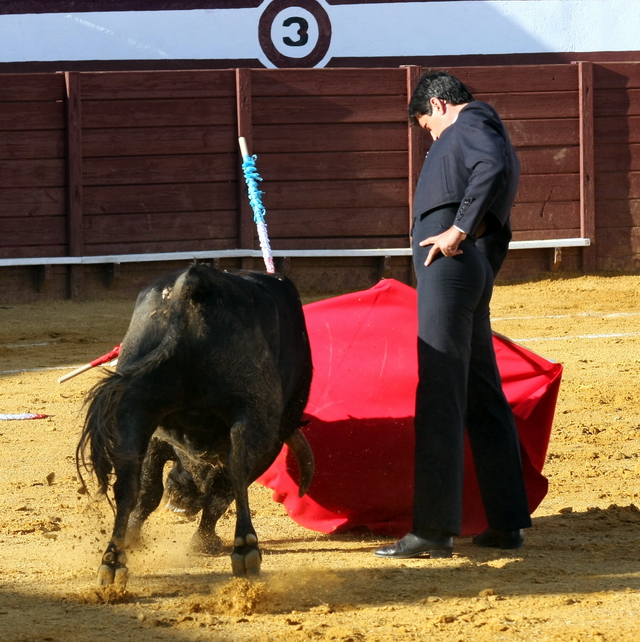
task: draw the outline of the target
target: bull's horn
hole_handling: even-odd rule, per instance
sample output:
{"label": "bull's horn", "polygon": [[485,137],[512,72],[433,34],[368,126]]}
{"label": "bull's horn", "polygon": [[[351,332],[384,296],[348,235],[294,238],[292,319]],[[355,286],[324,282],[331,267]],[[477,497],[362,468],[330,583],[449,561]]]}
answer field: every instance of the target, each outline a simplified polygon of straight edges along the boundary
{"label": "bull's horn", "polygon": [[295,456],[297,462],[299,473],[299,497],[302,497],[307,491],[312,481],[314,473],[314,457],[309,443],[301,431],[298,428],[285,442]]}

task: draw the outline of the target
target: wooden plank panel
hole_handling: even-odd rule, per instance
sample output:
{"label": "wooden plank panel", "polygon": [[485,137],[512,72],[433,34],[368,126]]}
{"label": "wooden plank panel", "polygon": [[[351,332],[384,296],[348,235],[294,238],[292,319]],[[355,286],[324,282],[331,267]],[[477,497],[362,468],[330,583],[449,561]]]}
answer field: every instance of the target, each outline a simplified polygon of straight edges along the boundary
{"label": "wooden plank panel", "polygon": [[640,198],[636,196],[637,197],[623,200],[601,201],[597,201],[597,210],[596,219],[598,223],[598,229],[620,227],[618,228],[640,227]]}
{"label": "wooden plank panel", "polygon": [[[47,245],[41,245],[27,244],[20,246],[4,247],[0,246],[0,258],[30,258],[53,257],[67,256],[67,243],[58,245],[52,243]],[[3,275],[9,270],[17,270],[21,268],[17,267],[0,267],[0,283],[2,283],[2,288],[0,288],[0,296],[5,293],[5,282]],[[30,270],[34,268],[30,266],[26,269]],[[32,244],[35,239],[32,238]]]}
{"label": "wooden plank panel", "polygon": [[523,174],[542,174],[579,172],[579,146],[564,146],[562,147],[556,147],[525,149],[519,149],[517,153],[521,163],[521,170]]}
{"label": "wooden plank panel", "polygon": [[594,81],[596,89],[609,89],[640,88],[640,63],[636,62],[606,62],[594,64]]}
{"label": "wooden plank panel", "polygon": [[460,79],[474,94],[483,92],[508,93],[515,90],[519,92],[539,92],[577,90],[578,81],[577,66],[569,64],[552,65],[532,65],[472,66],[448,67],[448,71]]}
{"label": "wooden plank panel", "polygon": [[380,96],[373,100],[367,96],[306,96],[294,98],[268,97],[253,97],[254,124],[279,124],[283,125],[307,123],[331,123],[354,122],[364,123],[377,122],[406,122],[406,96]]}
{"label": "wooden plank panel", "polygon": [[544,120],[534,119],[518,119],[504,121],[509,134],[511,141],[516,148],[520,146],[576,145],[579,141],[579,120],[574,118],[549,118]]}
{"label": "wooden plank panel", "polygon": [[[576,227],[571,227],[551,229],[514,230],[513,237],[513,241],[541,240],[571,238],[579,236],[579,225]],[[529,252],[534,250],[520,250],[524,252]],[[549,252],[545,247],[544,251]]]}
{"label": "wooden plank panel", "polygon": [[[321,93],[325,95],[347,95],[351,93],[374,95],[381,95],[395,93],[406,93],[404,74],[404,70],[392,68],[364,69],[339,69],[292,70],[255,70],[254,88],[256,96],[290,96]],[[449,67],[449,71],[461,79],[474,92],[510,92],[516,89],[520,92],[527,91],[532,92],[577,90],[577,70],[575,65],[517,65],[482,67]]]}
{"label": "wooden plank panel", "polygon": [[84,215],[96,215],[100,214],[115,215],[125,213],[148,213],[231,210],[237,208],[237,190],[235,182],[208,183],[119,186],[84,187]]}
{"label": "wooden plank panel", "polygon": [[20,131],[4,131],[0,137],[0,159],[37,159],[64,158],[66,149],[64,136],[62,130],[41,130],[28,132]]}
{"label": "wooden plank panel", "polygon": [[[554,119],[521,119],[504,121],[510,136],[511,141],[519,154],[524,151],[530,151],[534,149],[548,147],[579,147],[579,120],[575,118],[556,118]],[[425,130],[422,135],[425,148],[429,149],[432,143],[430,136]]]}
{"label": "wooden plank panel", "polygon": [[629,227],[602,228],[598,230],[598,257],[608,256],[627,257],[640,255],[640,227],[627,226]]}
{"label": "wooden plank panel", "polygon": [[[529,249],[525,250],[514,250],[510,251],[497,279],[501,283],[517,280],[526,280],[548,272],[552,269],[554,253],[552,249]],[[559,275],[563,274],[581,270],[581,250],[577,248],[562,248],[562,260]]]}
{"label": "wooden plank panel", "polygon": [[329,208],[376,207],[406,207],[406,194],[407,184],[406,179],[380,179],[376,180],[342,181],[309,181],[287,182],[270,181],[264,188],[265,194],[263,201],[267,209],[267,217],[270,208],[281,209],[296,209],[302,212],[309,207],[322,209]]}
{"label": "wooden plank panel", "polygon": [[201,70],[106,72],[82,72],[81,77],[83,95],[92,100],[100,99],[111,100],[129,100],[137,98],[149,99],[187,97],[191,98],[214,97],[235,97],[235,71],[230,70]]}
{"label": "wooden plank panel", "polygon": [[640,171],[640,144],[622,145],[606,145],[602,144],[596,146],[595,159],[595,164],[596,172],[613,172]]}
{"label": "wooden plank panel", "polygon": [[253,132],[255,154],[267,153],[358,151],[406,151],[406,122],[385,122],[383,123],[348,123],[304,124],[254,125]]}
{"label": "wooden plank panel", "polygon": [[609,117],[614,115],[621,116],[636,116],[640,115],[640,89],[618,89],[616,90],[602,90],[596,91],[596,95],[594,107],[594,112],[596,117]]}
{"label": "wooden plank panel", "polygon": [[3,103],[0,112],[0,130],[26,131],[31,130],[63,130],[65,125],[65,110],[63,102],[40,103],[36,102],[20,103]]}
{"label": "wooden plank panel", "polygon": [[[301,259],[294,259],[291,266],[291,276],[300,291],[310,293],[322,293],[326,296],[333,294],[337,295],[347,292],[354,292],[366,289],[377,283],[380,278],[380,261],[376,259],[351,259],[339,261],[323,261],[317,260],[311,263]],[[405,279],[408,279],[409,270],[407,265],[404,269]]]}
{"label": "wooden plank panel", "polygon": [[[217,153],[234,153],[237,146],[237,137],[234,125],[202,126],[192,127],[136,127],[117,129],[84,129],[83,134],[83,156],[87,158],[109,156],[126,156]],[[0,140],[0,155],[3,145]]]}
{"label": "wooden plank panel", "polygon": [[167,241],[178,241],[196,239],[231,238],[236,234],[235,212],[199,212],[156,214],[139,214],[112,216],[97,216],[85,217],[84,227],[85,243],[89,245],[118,242],[134,243],[152,239],[156,242]]}
{"label": "wooden plank panel", "polygon": [[575,92],[548,92],[536,94],[515,93],[503,94],[477,94],[475,98],[488,103],[494,107],[503,120],[538,118],[550,119],[554,114],[559,118],[578,118],[578,91]]}
{"label": "wooden plank panel", "polygon": [[126,298],[131,304],[135,301],[139,292],[147,286],[149,282],[161,274],[176,269],[183,269],[189,266],[190,261],[171,261],[136,263],[122,263],[119,267],[119,276],[116,283],[111,283],[112,287],[110,291],[105,290],[110,283],[107,273],[108,268],[101,265],[87,265],[83,266],[85,277],[85,290],[87,300],[96,300],[116,296],[122,299]]}
{"label": "wooden plank panel", "polygon": [[[98,243],[86,247],[86,255],[91,256],[113,254],[127,254],[184,251],[198,251],[232,249],[236,249],[235,236],[231,236],[227,238],[193,239],[173,241],[169,240],[163,241],[144,239],[138,242],[124,242],[126,241]],[[153,263],[156,276],[162,264]],[[180,265],[187,265],[186,261]]]}
{"label": "wooden plank panel", "polygon": [[[541,248],[540,249],[516,250],[510,250],[498,277],[498,283],[502,283],[517,280],[528,279],[549,271],[553,264],[553,249]],[[577,271],[581,269],[581,256],[582,250],[578,248],[562,248],[562,259],[561,272]]]}
{"label": "wooden plank panel", "polygon": [[615,144],[624,145],[630,143],[640,143],[640,116],[622,117],[605,117],[603,116],[596,119],[594,128],[596,144]]}
{"label": "wooden plank panel", "polygon": [[37,244],[45,246],[66,244],[66,220],[64,216],[54,216],[41,217],[31,216],[29,217],[0,217],[0,246],[21,246],[26,245],[33,246]]}
{"label": "wooden plank panel", "polygon": [[406,152],[328,152],[319,153],[262,154],[260,158],[260,172],[265,181],[263,191],[268,189],[268,181],[324,180],[392,178],[406,178],[408,170]]}
{"label": "wooden plank panel", "polygon": [[496,282],[499,284],[529,279],[541,273],[548,272],[550,265],[550,254],[551,250],[541,249],[534,250],[522,250],[510,251],[501,269]]}
{"label": "wooden plank panel", "polygon": [[51,266],[50,277],[47,281],[46,286],[42,292],[38,292],[39,280],[36,269],[29,266],[20,266],[18,267],[2,269],[2,279],[3,287],[0,296],[2,301],[9,303],[27,303],[37,301],[63,299],[68,296],[67,269],[63,266]]}
{"label": "wooden plank panel", "polygon": [[2,74],[2,81],[0,85],[0,103],[35,101],[52,102],[65,100],[65,92],[64,75],[56,73],[41,74],[24,73],[26,74]]}
{"label": "wooden plank panel", "polygon": [[[311,238],[306,237],[279,239],[273,245],[273,249],[283,250],[290,249],[363,249],[392,248],[401,248],[408,247],[408,229],[406,234],[402,235],[365,237],[360,236],[350,237],[342,237],[338,236]],[[324,261],[331,265],[342,263],[346,265],[352,264],[357,261],[371,261],[371,258],[338,257],[325,259],[311,259],[316,266]]]}
{"label": "wooden plank panel", "polygon": [[267,214],[270,239],[275,239],[303,237],[327,237],[339,234],[341,236],[391,236],[399,234],[408,233],[408,207],[331,209],[305,209],[303,217],[298,210],[269,210]]}
{"label": "wooden plank panel", "polygon": [[579,114],[578,95],[577,90],[569,92],[542,92],[534,94],[521,92],[505,93],[500,94],[494,93],[479,93],[475,95],[476,99],[484,101],[492,105],[498,112],[503,120],[537,118],[541,119],[558,118],[577,118]]}
{"label": "wooden plank panel", "polygon": [[3,185],[8,185],[12,187],[49,187],[65,185],[66,181],[65,177],[66,167],[64,159],[29,159],[25,160],[0,160],[0,175]]}
{"label": "wooden plank panel", "polygon": [[[628,251],[623,255],[606,255],[598,254],[598,270],[608,272],[629,272],[631,268],[633,271],[637,270],[637,266],[640,262],[640,253],[634,254]],[[599,245],[598,250],[602,249]]]}
{"label": "wooden plank panel", "polygon": [[528,202],[563,201],[579,200],[580,196],[579,181],[579,173],[571,174],[525,174],[521,177],[517,197],[517,201],[521,203]]}
{"label": "wooden plank panel", "polygon": [[0,217],[28,216],[56,216],[63,215],[66,210],[66,189],[62,185],[58,187],[49,187],[45,188],[34,186],[23,188],[13,187],[1,187],[0,192]]}
{"label": "wooden plank panel", "polygon": [[191,155],[189,156],[161,156],[85,159],[83,175],[85,186],[173,183],[177,182],[236,181],[235,158],[228,155]]}
{"label": "wooden plank panel", "polygon": [[357,95],[370,96],[387,96],[393,94],[405,96],[406,105],[406,81],[404,69],[396,68],[360,69],[263,69],[252,70],[253,97],[286,97],[316,95],[331,96]]}
{"label": "wooden plank panel", "polygon": [[83,100],[83,124],[85,128],[128,127],[164,127],[192,125],[234,125],[236,121],[235,97],[213,98],[147,100],[140,99],[123,101],[97,101]]}
{"label": "wooden plank panel", "polygon": [[603,205],[608,201],[619,199],[623,200],[640,198],[640,172],[613,172],[609,173],[596,174],[596,200]]}
{"label": "wooden plank panel", "polygon": [[[513,229],[518,231],[529,230],[544,230],[550,232],[561,229],[574,228],[580,229],[580,202],[573,202],[523,203],[517,202],[514,206],[511,217]],[[553,236],[546,236],[540,238],[553,238]]]}
{"label": "wooden plank panel", "polygon": [[[505,94],[476,94],[474,98],[488,103],[496,109],[509,130],[512,121],[538,120],[538,125],[542,131],[550,120],[560,120],[558,121],[577,119],[579,115],[578,91],[570,92],[551,92],[532,94],[527,94],[522,92]],[[532,127],[537,126],[533,122]]]}

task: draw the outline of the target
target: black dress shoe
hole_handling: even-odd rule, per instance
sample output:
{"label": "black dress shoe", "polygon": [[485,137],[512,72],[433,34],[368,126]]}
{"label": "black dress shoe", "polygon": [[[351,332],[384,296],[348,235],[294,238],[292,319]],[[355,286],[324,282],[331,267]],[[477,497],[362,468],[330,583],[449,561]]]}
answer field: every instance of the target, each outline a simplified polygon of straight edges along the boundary
{"label": "black dress shoe", "polygon": [[381,548],[375,551],[375,555],[380,557],[401,559],[419,557],[428,553],[431,558],[443,558],[452,556],[453,546],[453,537],[446,535],[424,538],[409,532],[407,535],[393,544]]}
{"label": "black dress shoe", "polygon": [[489,528],[482,533],[473,537],[472,541],[474,545],[484,547],[490,547],[504,549],[517,549],[523,546],[524,538],[522,529],[512,530],[504,530]]}

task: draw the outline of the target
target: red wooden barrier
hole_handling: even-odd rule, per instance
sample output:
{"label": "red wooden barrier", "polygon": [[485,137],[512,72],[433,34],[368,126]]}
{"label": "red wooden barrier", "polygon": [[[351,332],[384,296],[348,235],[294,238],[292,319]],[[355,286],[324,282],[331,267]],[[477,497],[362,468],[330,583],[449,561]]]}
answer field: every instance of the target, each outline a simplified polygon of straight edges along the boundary
{"label": "red wooden barrier", "polygon": [[[239,171],[237,136],[242,133],[259,159],[270,238],[274,250],[407,247],[411,193],[430,140],[421,131],[407,127],[406,102],[422,71],[419,67],[384,69],[216,70],[3,74],[0,86],[0,259],[255,248],[255,232]],[[523,176],[513,216],[515,240],[587,236],[596,242],[591,248],[567,248],[563,257],[563,269],[633,269],[637,263],[640,190],[640,63],[582,64],[570,65],[459,67],[450,70],[466,82],[477,98],[493,103],[504,118],[522,162]],[[36,289],[48,283],[48,296],[100,296],[115,276],[99,266],[51,266],[49,270],[0,266],[3,300],[25,300],[40,297]],[[303,289],[362,288],[380,275],[375,259],[295,259],[289,267]],[[502,275],[526,278],[550,267],[549,250],[513,250]],[[170,266],[129,264],[120,271],[122,292],[134,290],[152,273]],[[401,281],[411,279],[410,259],[397,256],[387,265]],[[239,265],[242,259],[224,259],[227,265]]]}

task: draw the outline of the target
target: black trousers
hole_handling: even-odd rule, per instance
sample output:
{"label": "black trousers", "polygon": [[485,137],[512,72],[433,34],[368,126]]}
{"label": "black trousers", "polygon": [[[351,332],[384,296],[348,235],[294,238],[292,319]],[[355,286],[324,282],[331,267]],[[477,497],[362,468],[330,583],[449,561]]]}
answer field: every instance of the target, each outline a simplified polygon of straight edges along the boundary
{"label": "black trousers", "polygon": [[415,426],[416,440],[413,530],[434,528],[454,534],[460,534],[464,467],[464,435],[467,428],[485,511],[490,527],[508,530],[529,527],[531,523],[522,470],[519,443],[514,417],[503,392],[492,340],[489,306],[492,294],[494,275],[488,260],[468,237],[460,246],[463,254],[453,257],[438,256],[428,268],[423,265],[431,246],[421,248],[418,242],[445,231],[453,224],[456,209],[442,208],[416,221],[413,233],[413,253],[418,295],[418,347],[419,379],[416,398]]}

